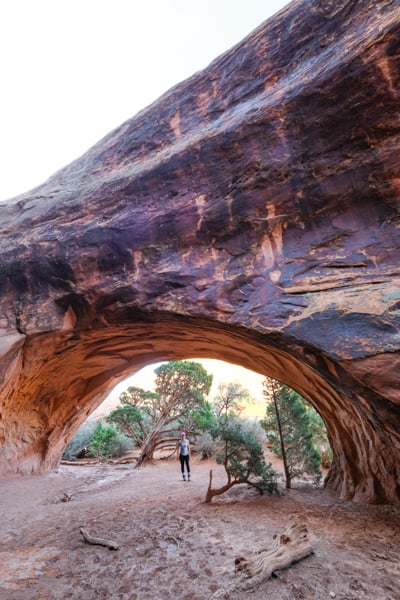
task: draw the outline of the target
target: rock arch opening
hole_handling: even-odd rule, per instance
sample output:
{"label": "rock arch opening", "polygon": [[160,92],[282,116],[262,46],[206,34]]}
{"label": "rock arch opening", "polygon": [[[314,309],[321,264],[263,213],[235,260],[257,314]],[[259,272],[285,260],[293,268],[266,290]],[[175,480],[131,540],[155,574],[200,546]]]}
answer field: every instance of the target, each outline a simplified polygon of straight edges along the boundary
{"label": "rock arch opening", "polygon": [[14,427],[3,448],[8,451],[2,472],[17,470],[21,472],[40,471],[57,465],[64,447],[76,429],[100,403],[115,384],[133,372],[155,361],[184,359],[189,356],[212,358],[234,363],[281,381],[297,391],[315,407],[325,421],[334,457],[333,466],[328,477],[328,485],[342,497],[363,501],[395,501],[396,489],[388,496],[385,477],[388,461],[395,460],[391,453],[374,455],[371,449],[380,447],[380,433],[373,423],[374,407],[368,406],[358,381],[345,377],[337,365],[309,352],[307,356],[301,356],[287,344],[282,336],[267,336],[213,323],[204,319],[161,316],[131,323],[124,320],[119,326],[43,335],[31,339],[30,365],[26,364],[25,376],[19,380],[18,395],[20,402],[17,413],[14,405],[10,405],[13,415],[3,412],[3,418],[14,419]]}
{"label": "rock arch opening", "polygon": [[[203,458],[211,457],[215,448],[211,431],[216,426],[216,419],[225,420],[229,415],[240,421],[245,431],[254,435],[260,443],[264,443],[266,451],[282,459],[281,444],[290,445],[286,472],[282,463],[282,477],[289,472],[291,480],[305,477],[319,482],[323,481],[321,471],[326,474],[332,463],[332,452],[326,431],[325,423],[318,412],[301,396],[277,381],[236,364],[214,359],[186,357],[180,362],[199,365],[207,375],[212,375],[212,385],[206,398],[208,407],[199,422],[194,421],[192,415],[175,415],[162,428],[162,435],[158,436],[151,458],[169,458],[176,454],[176,443],[182,430],[191,436],[193,450]],[[141,448],[154,423],[159,427],[160,411],[148,413],[148,393],[160,392],[160,369],[176,363],[160,362],[151,364],[120,382],[79,428],[63,453],[62,460],[73,461],[92,457],[91,444],[96,428],[113,427],[109,443],[103,448],[106,459],[111,451],[112,457],[128,462],[137,460]],[[278,419],[283,419],[282,440],[279,434]],[[175,392],[168,388],[168,394],[173,396]],[[139,413],[133,408],[132,404],[139,409]],[[290,481],[285,484],[290,488]]]}

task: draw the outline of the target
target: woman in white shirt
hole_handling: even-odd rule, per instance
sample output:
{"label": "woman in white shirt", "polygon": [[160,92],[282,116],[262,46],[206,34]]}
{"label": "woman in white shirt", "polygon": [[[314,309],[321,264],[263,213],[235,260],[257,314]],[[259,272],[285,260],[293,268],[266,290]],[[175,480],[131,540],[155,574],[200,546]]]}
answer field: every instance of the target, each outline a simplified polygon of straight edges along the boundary
{"label": "woman in white shirt", "polygon": [[190,456],[190,445],[189,441],[186,437],[185,431],[181,433],[181,438],[178,442],[177,449],[177,457],[180,461],[181,465],[181,470],[183,481],[186,481],[184,469],[185,465],[186,466],[188,481],[190,481],[190,466],[189,462]]}

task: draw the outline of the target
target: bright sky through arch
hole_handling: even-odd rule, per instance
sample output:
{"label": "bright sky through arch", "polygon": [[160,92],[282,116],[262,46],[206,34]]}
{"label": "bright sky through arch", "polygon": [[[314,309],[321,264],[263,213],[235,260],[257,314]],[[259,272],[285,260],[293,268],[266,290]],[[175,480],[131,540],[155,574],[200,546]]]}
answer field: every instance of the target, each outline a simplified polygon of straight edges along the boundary
{"label": "bright sky through arch", "polygon": [[16,196],[42,183],[55,172],[77,158],[109,132],[153,101],[172,86],[208,65],[211,61],[245,37],[252,30],[287,4],[286,0],[103,0],[6,0],[0,4],[0,73],[2,90],[0,113],[0,158],[1,162],[0,201]]}

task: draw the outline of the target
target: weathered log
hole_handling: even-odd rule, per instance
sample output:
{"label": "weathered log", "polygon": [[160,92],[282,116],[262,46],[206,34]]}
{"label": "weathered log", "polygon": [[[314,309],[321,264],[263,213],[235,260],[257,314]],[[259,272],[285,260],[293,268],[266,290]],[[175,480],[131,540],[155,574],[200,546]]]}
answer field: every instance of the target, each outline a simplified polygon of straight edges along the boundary
{"label": "weathered log", "polygon": [[64,491],[61,501],[64,502],[68,502],[72,500],[73,498],[73,494],[69,494],[65,492]]}
{"label": "weathered log", "polygon": [[96,537],[93,536],[83,528],[80,528],[80,532],[83,537],[85,542],[89,544],[105,546],[111,550],[118,550],[120,545],[114,541]]}
{"label": "weathered log", "polygon": [[109,459],[107,460],[107,464],[116,465],[128,464],[136,462],[136,457],[132,456],[128,456],[118,459]]}
{"label": "weathered log", "polygon": [[75,458],[79,459],[87,457],[89,455],[90,451],[89,447],[85,446],[82,448],[75,454]]}
{"label": "weathered log", "polygon": [[88,459],[84,460],[71,460],[73,461],[65,460],[61,460],[60,463],[61,465],[70,466],[86,466],[91,465],[95,466],[98,465],[98,461],[95,459]]}
{"label": "weathered log", "polygon": [[270,578],[273,572],[288,568],[288,567],[313,553],[313,549],[309,541],[307,529],[305,524],[293,524],[287,528],[285,532],[279,535],[274,535],[271,547],[260,551],[251,557],[245,558],[241,557],[235,559],[235,571],[240,572],[251,580],[246,587],[252,587]]}

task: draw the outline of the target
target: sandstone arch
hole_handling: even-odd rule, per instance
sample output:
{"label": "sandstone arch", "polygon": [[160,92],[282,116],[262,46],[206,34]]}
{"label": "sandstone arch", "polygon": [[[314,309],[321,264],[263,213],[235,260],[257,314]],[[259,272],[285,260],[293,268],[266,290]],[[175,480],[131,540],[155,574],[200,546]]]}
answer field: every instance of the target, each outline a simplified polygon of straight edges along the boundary
{"label": "sandstone arch", "polygon": [[36,472],[56,466],[67,439],[119,379],[150,362],[191,356],[221,358],[278,378],[301,392],[324,416],[336,458],[328,482],[342,497],[367,502],[399,502],[400,414],[398,384],[399,348],[399,191],[398,176],[399,128],[399,3],[388,0],[339,1],[297,0],[204,70],[180,84],[38,188],[0,205],[0,359],[1,371],[0,414],[1,472]]}

